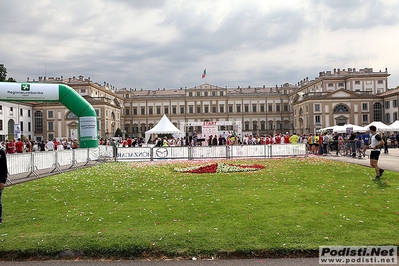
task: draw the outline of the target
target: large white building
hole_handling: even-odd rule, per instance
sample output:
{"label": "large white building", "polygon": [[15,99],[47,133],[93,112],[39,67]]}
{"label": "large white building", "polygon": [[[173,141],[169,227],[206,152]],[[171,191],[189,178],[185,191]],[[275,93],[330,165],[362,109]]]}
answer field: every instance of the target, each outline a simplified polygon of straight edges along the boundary
{"label": "large white building", "polygon": [[[388,79],[390,75],[387,69],[374,72],[372,68],[357,69],[350,68],[320,72],[318,77],[311,80],[307,77],[294,85],[286,83],[280,86],[240,87],[233,88],[223,87],[207,83],[188,88],[167,89],[161,88],[150,90],[122,88],[118,89],[106,83],[101,85],[81,76],[66,79],[60,78],[41,78],[26,82],[57,83],[66,84],[73,88],[92,104],[98,116],[98,137],[108,137],[116,135],[143,137],[145,132],[151,128],[166,114],[175,126],[185,125],[184,132],[201,131],[201,127],[189,127],[188,122],[221,121],[241,121],[242,131],[256,135],[286,132],[302,134],[315,132],[320,128],[348,123],[364,126],[374,121],[380,121],[389,124],[398,119],[398,111],[399,89],[388,90]],[[60,103],[21,104],[0,102],[0,139],[13,138],[14,124],[20,124],[23,136],[35,139],[70,138],[77,138],[77,118]],[[222,126],[220,130],[233,130],[233,126]]]}

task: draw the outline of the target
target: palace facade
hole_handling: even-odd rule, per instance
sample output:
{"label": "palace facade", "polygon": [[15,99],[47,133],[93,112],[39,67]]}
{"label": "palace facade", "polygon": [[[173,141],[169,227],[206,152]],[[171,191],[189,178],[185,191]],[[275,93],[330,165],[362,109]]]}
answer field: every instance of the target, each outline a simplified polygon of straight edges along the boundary
{"label": "palace facade", "polygon": [[[201,132],[201,127],[188,126],[189,122],[220,121],[241,121],[243,134],[255,135],[283,133],[287,132],[300,134],[313,133],[321,128],[348,123],[364,126],[374,121],[380,121],[389,124],[398,119],[398,111],[399,89],[388,89],[388,79],[390,75],[387,69],[375,71],[371,68],[358,69],[350,68],[320,72],[318,77],[312,79],[306,78],[295,84],[286,83],[280,86],[243,87],[229,88],[205,83],[190,88],[184,87],[173,89],[158,88],[152,90],[116,88],[107,83],[99,84],[82,76],[70,78],[42,78],[28,82],[66,84],[74,89],[93,105],[98,117],[98,137],[112,137],[118,132],[124,136],[144,137],[144,132],[152,128],[165,113],[174,125],[187,133],[195,131]],[[0,102],[0,140],[12,134],[14,125],[23,122],[24,128],[22,135],[35,139],[77,138],[78,118],[60,103],[42,103],[20,104]],[[220,131],[232,131],[234,126],[221,126]],[[180,124],[186,124],[185,128],[180,128]]]}

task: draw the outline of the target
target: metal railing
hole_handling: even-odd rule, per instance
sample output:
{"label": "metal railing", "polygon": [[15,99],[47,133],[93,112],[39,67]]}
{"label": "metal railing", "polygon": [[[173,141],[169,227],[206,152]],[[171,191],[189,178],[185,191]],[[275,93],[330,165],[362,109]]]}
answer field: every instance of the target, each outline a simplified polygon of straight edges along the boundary
{"label": "metal railing", "polygon": [[56,172],[60,173],[68,169],[86,166],[90,163],[97,163],[107,161],[117,161],[121,162],[132,161],[144,161],[173,160],[177,159],[182,160],[222,159],[243,158],[266,158],[294,156],[307,156],[306,144],[299,144],[254,145],[213,146],[179,146],[157,147],[153,146],[143,147],[117,147],[101,145],[97,148],[77,149],[28,153],[8,154],[7,156],[8,170],[10,175],[20,175],[28,177],[32,175],[38,176]]}

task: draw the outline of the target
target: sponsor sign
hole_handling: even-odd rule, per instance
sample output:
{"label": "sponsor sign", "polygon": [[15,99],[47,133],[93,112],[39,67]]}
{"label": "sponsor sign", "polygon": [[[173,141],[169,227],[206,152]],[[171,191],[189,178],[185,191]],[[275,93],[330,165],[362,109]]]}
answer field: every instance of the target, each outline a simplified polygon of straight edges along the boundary
{"label": "sponsor sign", "polygon": [[56,84],[47,84],[25,83],[18,83],[7,82],[3,83],[0,83],[0,100],[25,101],[59,101],[59,86]]}
{"label": "sponsor sign", "polygon": [[81,117],[79,118],[80,134],[80,140],[97,140],[97,118],[95,117]]}

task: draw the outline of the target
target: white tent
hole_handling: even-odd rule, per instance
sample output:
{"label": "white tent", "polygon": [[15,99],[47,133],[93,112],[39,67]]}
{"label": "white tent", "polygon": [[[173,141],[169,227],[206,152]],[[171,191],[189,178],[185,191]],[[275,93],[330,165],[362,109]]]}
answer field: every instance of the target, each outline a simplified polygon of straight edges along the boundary
{"label": "white tent", "polygon": [[172,134],[179,135],[183,133],[168,119],[168,117],[164,114],[160,121],[155,125],[155,127],[145,132],[145,143],[147,143],[151,136],[151,134]]}
{"label": "white tent", "polygon": [[372,125],[376,126],[378,132],[379,131],[385,131],[383,132],[390,131],[394,131],[392,127],[383,123],[379,121],[375,121],[366,126],[367,129]]}
{"label": "white tent", "polygon": [[333,132],[340,133],[350,133],[347,131],[351,130],[355,132],[359,132],[362,133],[366,132],[367,128],[366,127],[362,127],[357,125],[350,124],[346,124],[342,126],[335,126],[333,130]]}
{"label": "white tent", "polygon": [[395,122],[390,125],[390,127],[391,127],[393,131],[399,131],[399,120],[396,120]]}

